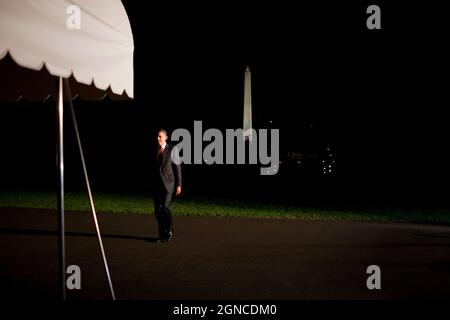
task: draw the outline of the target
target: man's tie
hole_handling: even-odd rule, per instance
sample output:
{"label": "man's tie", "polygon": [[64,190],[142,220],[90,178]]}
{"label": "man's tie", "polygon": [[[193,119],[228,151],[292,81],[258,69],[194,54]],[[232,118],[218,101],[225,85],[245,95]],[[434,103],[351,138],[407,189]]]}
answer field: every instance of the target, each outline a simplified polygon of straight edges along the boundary
{"label": "man's tie", "polygon": [[159,155],[162,155],[163,154],[164,148],[162,147],[160,147],[159,151]]}

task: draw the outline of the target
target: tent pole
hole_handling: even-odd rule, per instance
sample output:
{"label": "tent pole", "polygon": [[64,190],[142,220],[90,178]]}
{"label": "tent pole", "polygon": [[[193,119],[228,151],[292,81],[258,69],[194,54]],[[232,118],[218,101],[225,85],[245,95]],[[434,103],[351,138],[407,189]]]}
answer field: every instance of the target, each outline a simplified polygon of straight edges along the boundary
{"label": "tent pole", "polygon": [[56,144],[57,158],[57,181],[58,186],[57,203],[58,225],[58,245],[59,257],[58,270],[59,268],[58,277],[58,283],[60,287],[60,293],[62,300],[66,299],[65,267],[65,233],[64,210],[64,163],[63,140],[63,100],[62,77],[59,77],[58,86],[57,121],[57,130],[56,134],[57,138]]}
{"label": "tent pole", "polygon": [[88,193],[91,210],[99,244],[100,250],[102,255],[104,266],[106,273],[110,289],[111,295],[113,300],[115,300],[115,296],[110,274],[106,257],[103,245],[97,217],[89,180],[83,152],[75,114],[72,101],[72,97],[67,77],[66,79],[65,77],[64,82],[69,101],[70,111],[74,129],[75,131],[78,146],[82,164],[84,175]]}

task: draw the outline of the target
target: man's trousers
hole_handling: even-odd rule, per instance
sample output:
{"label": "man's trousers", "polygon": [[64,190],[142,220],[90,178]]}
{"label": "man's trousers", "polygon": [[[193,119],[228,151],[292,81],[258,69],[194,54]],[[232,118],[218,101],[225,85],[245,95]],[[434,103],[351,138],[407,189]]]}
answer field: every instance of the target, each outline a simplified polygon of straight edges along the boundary
{"label": "man's trousers", "polygon": [[154,198],[155,216],[158,224],[159,236],[161,238],[167,237],[172,230],[172,216],[171,212],[170,207],[172,200],[173,193],[170,193],[165,191],[156,191]]}

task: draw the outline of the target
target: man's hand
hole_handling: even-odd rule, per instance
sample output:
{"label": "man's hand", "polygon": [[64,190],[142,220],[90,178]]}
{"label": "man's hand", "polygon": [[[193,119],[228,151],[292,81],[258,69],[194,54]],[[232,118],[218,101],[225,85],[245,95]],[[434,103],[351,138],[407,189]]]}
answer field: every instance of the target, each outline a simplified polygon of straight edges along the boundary
{"label": "man's hand", "polygon": [[177,186],[176,189],[176,196],[179,196],[181,193],[181,186]]}

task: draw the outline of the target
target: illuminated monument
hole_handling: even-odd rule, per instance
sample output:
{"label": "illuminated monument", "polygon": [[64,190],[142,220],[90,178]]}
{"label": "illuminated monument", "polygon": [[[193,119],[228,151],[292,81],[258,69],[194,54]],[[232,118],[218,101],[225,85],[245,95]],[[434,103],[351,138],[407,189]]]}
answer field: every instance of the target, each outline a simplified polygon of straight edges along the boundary
{"label": "illuminated monument", "polygon": [[244,102],[243,125],[243,129],[244,139],[249,139],[247,140],[252,141],[252,112],[251,89],[251,73],[249,68],[247,65],[245,72],[244,96]]}

